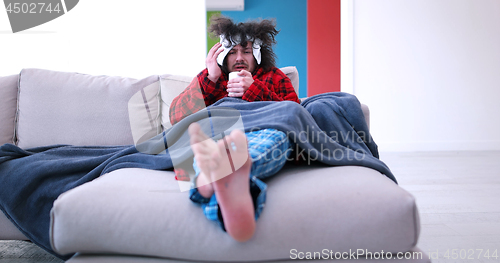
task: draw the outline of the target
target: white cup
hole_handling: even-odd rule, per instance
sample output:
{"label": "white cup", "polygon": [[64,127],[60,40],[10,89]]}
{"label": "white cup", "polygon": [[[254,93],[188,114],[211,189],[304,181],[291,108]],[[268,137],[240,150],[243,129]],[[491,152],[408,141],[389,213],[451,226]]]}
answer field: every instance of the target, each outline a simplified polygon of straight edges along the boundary
{"label": "white cup", "polygon": [[229,75],[229,80],[231,80],[238,77],[241,77],[237,74],[241,72],[237,71],[234,71],[236,72],[230,72]]}
{"label": "white cup", "polygon": [[[231,80],[235,78],[240,77],[238,74],[240,72],[236,71],[234,72],[230,72],[229,75],[229,80]],[[234,93],[229,92],[228,94],[230,95]]]}

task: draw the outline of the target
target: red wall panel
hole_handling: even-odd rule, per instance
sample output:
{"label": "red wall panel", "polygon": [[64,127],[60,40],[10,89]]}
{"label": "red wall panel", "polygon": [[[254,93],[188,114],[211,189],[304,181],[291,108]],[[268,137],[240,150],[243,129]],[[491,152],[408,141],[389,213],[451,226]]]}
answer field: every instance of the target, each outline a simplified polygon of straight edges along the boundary
{"label": "red wall panel", "polygon": [[340,17],[341,13],[340,0],[307,0],[307,22],[308,46],[307,50],[308,76],[308,96],[314,95],[327,92],[340,91],[340,63],[341,59],[340,44]]}

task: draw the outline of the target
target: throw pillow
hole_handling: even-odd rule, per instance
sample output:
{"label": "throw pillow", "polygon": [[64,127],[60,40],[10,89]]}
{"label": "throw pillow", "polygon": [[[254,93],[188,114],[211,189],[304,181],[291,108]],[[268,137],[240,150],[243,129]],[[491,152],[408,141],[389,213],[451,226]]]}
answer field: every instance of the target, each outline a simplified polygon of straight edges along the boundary
{"label": "throw pillow", "polygon": [[134,143],[136,145],[149,139],[160,133],[161,133],[160,110],[160,80],[153,83],[142,89],[132,96],[128,103],[128,109],[130,125]]}
{"label": "throw pillow", "polygon": [[165,75],[160,77],[161,89],[161,121],[163,129],[166,130],[172,126],[170,122],[169,116],[170,106],[173,99],[179,95],[191,82],[195,78],[191,77],[178,75]]}

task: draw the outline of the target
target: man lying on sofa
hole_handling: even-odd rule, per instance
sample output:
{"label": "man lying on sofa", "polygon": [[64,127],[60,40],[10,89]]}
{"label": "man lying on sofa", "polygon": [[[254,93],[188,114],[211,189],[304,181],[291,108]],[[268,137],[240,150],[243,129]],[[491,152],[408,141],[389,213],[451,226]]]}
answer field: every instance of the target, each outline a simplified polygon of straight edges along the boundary
{"label": "man lying on sofa", "polygon": [[[215,221],[237,241],[245,241],[252,237],[255,229],[255,222],[263,208],[265,197],[265,184],[260,180],[277,172],[285,163],[290,143],[285,133],[274,129],[264,129],[247,133],[247,137],[238,129],[216,143],[205,135],[197,124],[192,124],[189,130],[193,152],[195,156],[197,172],[190,195],[192,201],[200,203],[207,218]],[[231,19],[223,17],[214,17],[210,26],[210,32],[221,38],[220,42],[214,45],[208,53],[206,61],[207,68],[197,75],[199,85],[192,85],[173,100],[170,109],[171,124],[175,124],[188,115],[206,107],[225,97],[241,98],[246,101],[282,101],[286,100],[300,103],[290,80],[283,72],[276,67],[272,45],[276,43],[275,37],[278,32],[273,21],[265,20],[235,24]],[[265,158],[272,147],[281,149],[282,155]],[[229,80],[229,72],[238,72],[237,77]],[[231,158],[233,168],[228,166],[227,157]],[[259,196],[250,194],[261,192]]]}
{"label": "man lying on sofa", "polygon": [[[290,143],[284,132],[273,129],[264,129],[244,134],[236,129],[228,136],[216,143],[205,135],[197,124],[192,124],[189,130],[193,152],[194,152],[197,172],[190,195],[191,200],[201,204],[208,219],[215,221],[237,241],[246,241],[253,235],[255,228],[255,221],[259,216],[264,204],[265,184],[260,180],[277,172],[285,163]],[[223,17],[214,17],[210,26],[210,32],[221,38],[220,42],[211,47],[206,59],[206,69],[197,75],[199,85],[192,85],[173,100],[170,110],[170,123],[175,124],[185,117],[206,107],[225,97],[238,97],[246,101],[281,101],[288,100],[296,103],[300,102],[289,78],[275,66],[275,55],[271,46],[276,42],[275,37],[278,32],[273,21],[265,20],[235,24],[231,19]],[[271,147],[278,147],[283,154],[275,157],[264,158],[270,151]],[[229,72],[238,72],[237,77],[229,80]],[[233,168],[228,167],[227,157],[231,158]],[[252,196],[251,192],[263,194],[259,199],[257,195]]]}
{"label": "man lying on sofa", "polygon": [[[190,200],[200,204],[207,218],[216,222],[233,238],[238,241],[245,241],[251,238],[255,230],[255,223],[263,209],[265,201],[266,185],[262,180],[278,172],[283,166],[291,153],[292,147],[287,134],[280,130],[268,128],[245,133],[236,130],[216,142],[205,135],[199,124],[193,123],[189,128],[190,139],[195,161],[194,168],[196,172],[190,194]],[[278,32],[273,21],[265,20],[234,24],[230,18],[217,17],[211,22],[210,31],[220,38],[220,43],[215,44],[208,53],[206,60],[206,69],[197,75],[198,82],[194,82],[173,100],[170,109],[170,123],[175,124],[187,116],[203,109],[226,97],[240,98],[247,102],[264,101],[291,101],[290,107],[302,107],[289,78],[275,66],[275,55],[271,46],[276,42],[275,37]],[[304,107],[316,121],[325,122],[331,117],[324,115],[326,100],[318,98]],[[229,72],[238,72],[237,77],[229,80]]]}

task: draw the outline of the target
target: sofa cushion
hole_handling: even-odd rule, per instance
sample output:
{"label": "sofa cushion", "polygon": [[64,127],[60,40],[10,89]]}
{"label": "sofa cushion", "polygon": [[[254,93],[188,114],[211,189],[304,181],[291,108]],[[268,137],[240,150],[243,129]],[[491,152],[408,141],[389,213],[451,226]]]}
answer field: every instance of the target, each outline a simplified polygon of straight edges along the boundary
{"label": "sofa cushion", "polygon": [[28,240],[28,239],[7,217],[0,209],[0,240]]}
{"label": "sofa cushion", "polygon": [[268,181],[267,203],[257,223],[255,235],[245,243],[236,242],[215,223],[205,218],[201,209],[189,200],[187,192],[181,192],[172,172],[128,168],[114,171],[88,183],[62,194],[55,202],[51,214],[51,242],[55,251],[62,254],[79,252],[88,253],[108,253],[144,255],[191,260],[226,261],[236,260],[247,261],[259,260],[264,261],[290,259],[292,249],[299,251],[321,251],[325,249],[344,252],[361,248],[371,251],[400,252],[408,251],[416,245],[419,233],[418,213],[412,196],[379,172],[368,168],[351,166],[335,167],[287,167]]}
{"label": "sofa cushion", "polygon": [[25,148],[48,145],[59,144],[86,145],[125,145],[134,143],[128,115],[128,103],[131,97],[145,87],[157,81],[159,76],[151,76],[140,80],[122,77],[102,76],[93,76],[84,74],[52,71],[39,69],[23,69],[20,74],[17,132],[18,147]]}
{"label": "sofa cushion", "polygon": [[18,79],[19,75],[12,75],[10,76],[0,77],[0,145],[7,143],[14,143],[14,139],[15,119],[17,104],[18,86]]}
{"label": "sofa cushion", "polygon": [[[163,129],[167,129],[172,126],[169,119],[169,111],[172,100],[177,96],[193,81],[197,81],[196,77],[191,77],[179,75],[165,75],[161,77],[161,97],[162,101],[161,106],[162,123]],[[295,90],[298,95],[299,89],[299,77],[297,69],[293,66],[286,67],[280,68],[290,79]]]}

